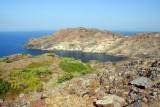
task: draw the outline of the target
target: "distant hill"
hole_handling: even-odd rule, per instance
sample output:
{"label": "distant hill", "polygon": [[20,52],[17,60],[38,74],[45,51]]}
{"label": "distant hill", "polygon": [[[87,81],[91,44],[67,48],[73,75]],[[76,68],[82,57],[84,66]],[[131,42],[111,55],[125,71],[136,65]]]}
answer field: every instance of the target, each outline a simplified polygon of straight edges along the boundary
{"label": "distant hill", "polygon": [[86,52],[99,53],[103,53],[111,55],[119,56],[136,57],[156,57],[160,55],[160,33],[145,33],[143,32],[134,34],[130,36],[127,36],[120,33],[114,33],[107,31],[103,31],[96,29],[86,29],[82,27],[78,27],[80,28],[72,28],[64,29],[60,30],[49,36],[44,36],[37,39],[36,38],[32,38],[28,41],[26,42],[24,47],[28,49],[33,49],[52,50],[60,50],[79,51]]}

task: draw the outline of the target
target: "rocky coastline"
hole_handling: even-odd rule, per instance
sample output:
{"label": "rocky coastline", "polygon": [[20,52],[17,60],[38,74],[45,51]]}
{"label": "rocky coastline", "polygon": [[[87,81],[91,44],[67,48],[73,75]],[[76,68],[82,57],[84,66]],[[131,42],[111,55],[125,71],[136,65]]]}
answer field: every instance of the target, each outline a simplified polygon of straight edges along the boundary
{"label": "rocky coastline", "polygon": [[35,39],[37,38],[32,38],[28,41],[25,43],[24,48],[31,49],[35,49],[48,50],[52,51],[53,50],[58,50],[77,51],[85,52],[98,53],[104,53],[109,55],[130,57],[134,58],[134,57],[138,58],[145,57],[143,58],[150,57],[159,57],[160,51],[160,33],[145,33],[143,32],[131,35],[132,36],[128,36],[118,33],[114,33],[107,31],[103,31],[96,29],[88,29],[80,27],[78,28],[72,28],[64,29],[60,30],[49,36],[45,36]]}
{"label": "rocky coastline", "polygon": [[0,106],[5,107],[160,107],[160,33],[140,33],[129,36],[126,36],[122,34],[113,33],[108,31],[101,31],[97,29],[73,28],[60,30],[49,36],[44,36],[37,39],[33,38],[26,42],[24,47],[28,49],[57,50],[64,50],[88,52],[104,53],[116,56],[124,56],[129,58],[125,60],[117,62],[103,62],[94,60],[84,63],[80,60],[76,60],[73,58],[60,57],[53,53],[48,53],[37,56],[33,56],[26,53],[17,54],[1,58],[0,59]]}

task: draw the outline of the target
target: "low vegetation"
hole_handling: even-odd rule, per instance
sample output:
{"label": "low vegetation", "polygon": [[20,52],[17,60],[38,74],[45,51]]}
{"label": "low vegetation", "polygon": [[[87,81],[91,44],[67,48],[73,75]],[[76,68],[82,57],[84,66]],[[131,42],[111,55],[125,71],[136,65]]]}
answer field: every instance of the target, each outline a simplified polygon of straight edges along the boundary
{"label": "low vegetation", "polygon": [[118,64],[116,62],[112,62],[112,65],[115,66]]}
{"label": "low vegetation", "polygon": [[43,61],[41,62],[33,62],[31,63],[27,66],[25,67],[30,68],[36,68],[41,67],[48,66],[54,62],[50,61]]}
{"label": "low vegetation", "polygon": [[[0,79],[0,99],[6,99],[7,96],[11,96],[14,98],[22,92],[27,93],[34,91],[34,90],[42,88],[43,86],[42,82],[44,83],[50,81],[52,78],[53,80],[53,71],[47,68],[53,64],[53,61],[43,61],[39,62],[32,62],[26,66],[22,69],[14,70],[9,72],[6,81],[2,81],[4,80]],[[51,85],[54,86],[55,86],[65,81],[68,81],[74,78],[75,77],[77,77],[85,75],[89,73],[96,73],[100,72],[97,70],[93,70],[90,65],[86,64],[81,62],[81,60],[75,60],[75,58],[65,58],[59,57],[61,61],[59,64],[59,67],[66,72],[64,75],[58,76],[57,81],[56,81]],[[0,62],[5,63],[10,63],[14,61],[14,60],[8,57],[4,57],[0,59]],[[53,53],[47,53],[49,54],[44,54],[51,57],[55,57],[55,54]],[[1,73],[4,73],[3,70],[0,70],[0,76],[4,74]],[[40,56],[36,56],[34,57],[30,57],[33,58],[43,58]],[[23,55],[28,55],[25,53],[20,53]]]}
{"label": "low vegetation", "polygon": [[101,63],[103,61],[96,60],[96,63]]}
{"label": "low vegetation", "polygon": [[0,77],[3,73],[4,72],[0,70]]}
{"label": "low vegetation", "polygon": [[5,94],[9,89],[8,83],[5,81],[1,79],[0,80],[0,98],[3,99],[5,98]]}
{"label": "low vegetation", "polygon": [[60,83],[64,81],[72,79],[73,77],[77,77],[77,75],[82,76],[83,76],[89,73],[97,73],[100,71],[96,70],[93,70],[90,65],[84,63],[78,62],[73,58],[65,58],[64,60],[59,63],[59,67],[63,70],[68,73],[69,74],[67,74],[63,76],[58,78],[58,83]]}
{"label": "low vegetation", "polygon": [[48,53],[47,56],[55,57],[55,54],[53,53]]}
{"label": "low vegetation", "polygon": [[62,61],[61,63],[60,61],[59,67],[63,69],[61,70],[63,70],[69,73],[74,72],[80,72],[91,69],[91,67],[89,65],[81,63],[68,62]]}
{"label": "low vegetation", "polygon": [[95,70],[89,69],[91,70],[82,71],[81,74],[83,76],[90,73],[96,73],[97,74],[101,71],[97,70]]}
{"label": "low vegetation", "polygon": [[117,38],[122,38],[122,36],[117,36]]}
{"label": "low vegetation", "polygon": [[39,77],[41,81],[46,82],[48,82],[51,78],[51,74],[53,74],[53,71],[49,69],[43,68],[44,67],[48,66],[54,62],[50,61],[43,61],[41,62],[33,62],[28,65],[23,69],[22,68],[21,72],[29,73],[33,75],[35,75]]}
{"label": "low vegetation", "polygon": [[48,75],[53,74],[53,71],[49,70],[50,69],[40,68],[25,68],[21,71],[23,72],[30,73],[36,75]]}
{"label": "low vegetation", "polygon": [[23,52],[24,53],[20,53],[23,55],[27,55],[27,53]]}
{"label": "low vegetation", "polygon": [[[4,82],[1,78],[0,81],[0,97],[1,99],[5,99],[6,97],[11,95],[12,96],[16,97],[20,92],[28,93],[34,91],[34,90],[42,87],[43,86],[42,81],[45,82],[49,81],[51,78],[51,74],[53,74],[53,71],[45,68],[42,68],[48,66],[54,62],[50,61],[43,61],[41,62],[33,62],[28,65],[24,68],[16,71],[12,71],[8,76],[7,80],[5,81]],[[3,62],[8,61],[7,57],[3,58]],[[2,75],[2,71],[0,69],[0,75]],[[9,62],[5,62],[7,63]]]}
{"label": "low vegetation", "polygon": [[65,57],[63,60],[64,62],[71,61],[75,61],[75,58],[73,57],[69,58]]}
{"label": "low vegetation", "polygon": [[58,83],[61,83],[65,81],[71,80],[74,76],[73,74],[69,73],[67,74],[66,74],[62,76],[58,77]]}
{"label": "low vegetation", "polygon": [[11,72],[11,75],[10,73],[8,82],[9,83],[11,88],[16,90],[23,91],[25,93],[27,93],[33,91],[37,88],[38,88],[42,87],[42,83],[39,78],[39,77],[30,73],[29,73],[18,71],[14,72]]}
{"label": "low vegetation", "polygon": [[0,62],[5,63],[10,63],[14,62],[14,59],[9,59],[8,55],[7,57],[4,57],[0,59]]}

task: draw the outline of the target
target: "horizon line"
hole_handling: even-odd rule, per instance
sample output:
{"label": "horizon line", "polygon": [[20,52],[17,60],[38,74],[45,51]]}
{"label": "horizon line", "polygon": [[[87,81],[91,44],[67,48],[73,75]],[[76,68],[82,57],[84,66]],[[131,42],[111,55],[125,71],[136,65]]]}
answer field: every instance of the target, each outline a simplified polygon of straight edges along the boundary
{"label": "horizon line", "polygon": [[[159,31],[155,30],[149,30],[151,31],[147,30],[103,30],[99,29],[99,30],[104,31],[119,32],[124,32],[122,31],[129,32],[160,32],[160,29]],[[0,32],[18,32],[31,31],[58,31],[63,29],[58,29],[60,30],[0,30]],[[88,29],[87,27],[86,29]]]}

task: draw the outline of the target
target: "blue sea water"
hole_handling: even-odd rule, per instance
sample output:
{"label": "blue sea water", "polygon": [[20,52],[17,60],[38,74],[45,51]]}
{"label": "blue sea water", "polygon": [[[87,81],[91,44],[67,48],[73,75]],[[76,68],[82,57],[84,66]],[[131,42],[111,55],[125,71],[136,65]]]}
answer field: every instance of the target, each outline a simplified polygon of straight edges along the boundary
{"label": "blue sea water", "polygon": [[[11,55],[25,52],[32,55],[40,55],[45,53],[49,53],[53,52],[60,56],[65,57],[75,57],[76,59],[80,59],[84,62],[88,62],[90,60],[110,61],[111,61],[115,62],[124,59],[122,58],[121,58],[110,56],[104,54],[88,53],[79,52],[63,51],[49,51],[35,50],[27,49],[23,48],[25,42],[29,40],[29,39],[33,37],[37,38],[42,36],[49,35],[53,34],[55,31],[1,31],[0,34],[0,58]],[[122,33],[126,35],[130,35],[139,32],[118,32],[121,33]],[[119,31],[114,31],[112,32],[119,33],[117,32]]]}
{"label": "blue sea water", "polygon": [[29,40],[29,39],[33,37],[37,38],[45,35],[49,35],[54,33],[56,31],[8,31],[10,32],[3,31],[5,32],[0,32],[0,58],[4,56],[8,56],[14,54],[25,52],[33,55],[36,55],[36,52],[35,54],[24,48],[21,46],[24,46],[24,43]]}

